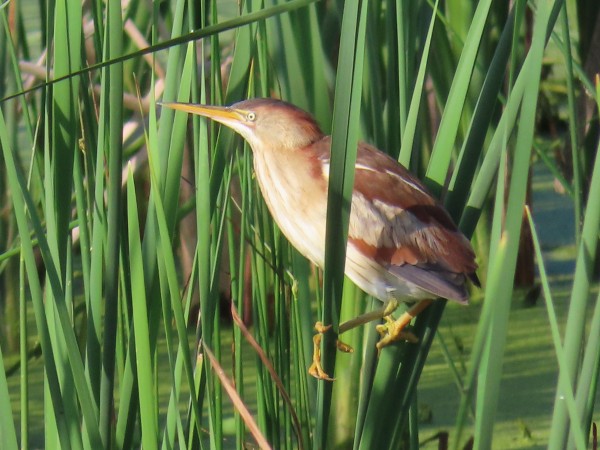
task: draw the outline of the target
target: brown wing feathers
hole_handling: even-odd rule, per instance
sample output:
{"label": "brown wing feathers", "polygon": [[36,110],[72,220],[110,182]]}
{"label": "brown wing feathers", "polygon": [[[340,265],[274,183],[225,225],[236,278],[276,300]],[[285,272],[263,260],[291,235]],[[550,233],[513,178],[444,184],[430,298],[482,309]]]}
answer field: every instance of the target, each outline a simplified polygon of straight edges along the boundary
{"label": "brown wing feathers", "polygon": [[348,240],[363,253],[373,257],[384,265],[401,266],[406,264],[441,272],[448,272],[447,277],[449,281],[454,278],[453,274],[460,274],[461,280],[451,280],[462,284],[464,277],[473,274],[477,267],[474,261],[474,254],[469,242],[461,233],[441,205],[426,190],[422,183],[394,160],[366,144],[360,143],[357,159],[357,169],[355,177],[355,195],[360,195],[369,200],[372,215],[387,216],[388,223],[392,223],[391,228],[382,228],[376,242],[366,242],[351,234]]}

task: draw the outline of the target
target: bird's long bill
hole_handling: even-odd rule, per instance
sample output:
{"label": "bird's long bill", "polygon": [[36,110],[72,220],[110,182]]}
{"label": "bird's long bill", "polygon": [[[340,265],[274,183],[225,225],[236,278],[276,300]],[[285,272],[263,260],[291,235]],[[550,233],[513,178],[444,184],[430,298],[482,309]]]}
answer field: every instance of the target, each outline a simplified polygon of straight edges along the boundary
{"label": "bird's long bill", "polygon": [[207,117],[225,124],[229,124],[233,122],[240,122],[240,114],[237,110],[226,107],[223,107],[188,103],[172,102],[168,102],[164,103],[159,103],[163,106],[176,110],[203,116]]}

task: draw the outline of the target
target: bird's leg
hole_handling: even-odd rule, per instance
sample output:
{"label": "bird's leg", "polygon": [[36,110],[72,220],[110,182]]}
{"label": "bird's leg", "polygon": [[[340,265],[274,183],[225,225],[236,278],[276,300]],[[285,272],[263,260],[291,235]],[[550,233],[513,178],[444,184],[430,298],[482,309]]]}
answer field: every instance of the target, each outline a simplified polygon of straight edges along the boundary
{"label": "bird's leg", "polygon": [[308,370],[308,373],[317,379],[329,381],[335,380],[329,376],[324,370],[321,364],[321,353],[320,346],[322,338],[322,334],[330,328],[331,328],[331,325],[327,326],[323,326],[321,322],[317,322],[315,325],[315,329],[318,333],[313,336],[313,361],[311,365]]}
{"label": "bird's leg", "polygon": [[430,299],[420,301],[414,306],[404,313],[396,321],[389,314],[385,316],[386,323],[375,327],[382,337],[376,345],[376,346],[379,351],[385,346],[402,339],[414,343],[418,342],[418,338],[412,333],[404,331],[404,329],[412,320],[415,317],[427,307],[433,301]]}
{"label": "bird's leg", "polygon": [[366,324],[376,320],[379,320],[385,317],[389,316],[398,308],[399,304],[398,300],[393,299],[389,301],[380,309],[368,312],[359,316],[342,323],[339,327],[339,335],[364,324]]}
{"label": "bird's leg", "polygon": [[[320,347],[323,334],[331,328],[331,325],[324,326],[320,321],[315,324],[315,329],[318,333],[313,336],[313,362],[308,370],[309,374],[318,379],[329,381],[335,381],[324,370],[321,364],[321,352]],[[348,353],[353,352],[353,349],[349,346],[338,340],[336,342],[336,346],[340,351]]]}
{"label": "bird's leg", "polygon": [[[359,326],[383,318],[386,322],[385,324],[377,325],[376,329],[382,337],[376,345],[378,352],[384,347],[396,341],[403,340],[413,343],[418,342],[418,338],[412,333],[404,330],[407,325],[433,301],[429,299],[422,300],[403,314],[396,321],[392,317],[392,313],[398,308],[399,304],[398,300],[392,299],[386,303],[384,307],[380,309],[366,313],[343,323],[339,327],[338,334],[341,334]],[[330,329],[331,325],[324,326],[321,322],[317,322],[314,327],[317,332],[313,338],[314,349],[313,350],[313,362],[308,370],[309,374],[318,379],[329,381],[334,381],[324,370],[321,364],[321,355],[320,346],[322,338],[322,334]],[[337,339],[336,344],[338,350],[345,352],[353,352],[352,348]]]}
{"label": "bird's leg", "polygon": [[377,326],[376,329],[383,336],[377,345],[378,350],[392,342],[400,340],[405,340],[414,343],[418,341],[414,334],[403,330],[418,312],[411,316],[411,311],[405,312],[397,322],[392,317],[392,313],[399,307],[399,302],[395,299],[391,299],[380,309],[368,312],[341,324],[339,328],[339,334],[343,333],[364,324],[377,320],[386,319],[386,324]]}
{"label": "bird's leg", "polygon": [[[342,323],[339,327],[338,334],[341,334],[364,324],[390,316],[397,308],[399,304],[397,300],[393,299],[386,303],[384,307],[380,309],[366,313],[357,317]],[[324,370],[321,363],[321,353],[320,346],[322,339],[322,334],[330,329],[331,325],[324,326],[321,322],[317,322],[314,327],[317,332],[313,338],[313,362],[308,370],[309,374],[318,379],[329,381],[335,380],[329,376]],[[337,339],[336,344],[338,350],[349,353],[354,349]]]}

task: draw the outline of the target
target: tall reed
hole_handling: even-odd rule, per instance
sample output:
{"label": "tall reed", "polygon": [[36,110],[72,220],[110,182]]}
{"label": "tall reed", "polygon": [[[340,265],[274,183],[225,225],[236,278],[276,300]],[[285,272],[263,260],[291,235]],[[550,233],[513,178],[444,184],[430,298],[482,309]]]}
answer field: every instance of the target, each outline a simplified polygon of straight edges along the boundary
{"label": "tall reed", "polygon": [[[173,1],[153,3],[90,0],[84,4],[63,0],[48,4],[3,3],[0,7],[0,134],[2,207],[0,268],[3,276],[3,331],[21,342],[14,365],[3,338],[0,365],[1,448],[242,448],[252,442],[273,448],[419,448],[417,386],[446,305],[440,299],[414,322],[419,344],[399,343],[377,355],[375,325],[366,325],[343,336],[356,350],[352,356],[333,352],[334,332],[323,340],[324,367],[338,379],[334,384],[315,381],[306,374],[312,355],[312,326],[317,319],[333,325],[378,306],[343,277],[348,219],[357,140],[372,142],[412,169],[446,205],[467,236],[477,235],[483,290],[473,292],[484,300],[464,375],[450,362],[461,395],[451,445],[460,449],[472,435],[474,448],[492,448],[501,383],[519,242],[523,227],[531,227],[558,365],[558,378],[549,447],[587,448],[599,369],[597,329],[598,299],[592,300],[600,214],[597,122],[577,116],[577,95],[600,98],[580,61],[590,45],[585,36],[595,2],[517,1],[511,3],[490,0],[317,2],[313,0]],[[333,139],[325,269],[312,268],[287,242],[268,213],[253,177],[251,156],[245,144],[224,127],[155,106],[157,100],[229,104],[244,98],[278,96],[311,112]],[[577,260],[566,326],[562,337],[536,229],[545,226],[524,215],[533,150],[563,183],[575,204]],[[538,113],[548,44],[561,53],[568,118],[573,178],[563,175],[557,159],[539,149]],[[489,233],[477,228],[482,214],[492,217]],[[21,379],[13,384],[4,371],[20,367]],[[31,357],[38,342],[43,359],[39,366]],[[36,16],[41,39],[27,25]],[[32,382],[42,366],[43,389]],[[581,31],[576,44],[572,23]],[[594,318],[586,332],[586,315]],[[18,396],[9,386],[20,385]]]}

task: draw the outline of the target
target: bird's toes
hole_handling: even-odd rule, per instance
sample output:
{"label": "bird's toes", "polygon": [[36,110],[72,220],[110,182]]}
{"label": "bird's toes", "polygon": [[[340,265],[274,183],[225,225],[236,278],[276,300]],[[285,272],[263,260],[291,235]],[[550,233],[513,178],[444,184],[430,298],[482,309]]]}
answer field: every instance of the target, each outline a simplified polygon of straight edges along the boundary
{"label": "bird's toes", "polygon": [[405,324],[399,321],[387,320],[385,324],[376,325],[376,331],[380,334],[381,338],[376,346],[379,351],[384,347],[398,341],[406,341],[412,343],[418,343],[419,340],[412,332],[405,330]]}
{"label": "bird's toes", "polygon": [[314,361],[311,365],[308,370],[308,373],[312,376],[320,380],[329,381],[335,381],[335,379],[330,377],[323,369],[319,361]]}
{"label": "bird's toes", "polygon": [[331,324],[327,325],[324,325],[322,322],[318,321],[317,321],[314,326],[315,331],[318,333],[322,334],[328,331],[332,326]]}
{"label": "bird's toes", "polygon": [[338,339],[336,342],[336,346],[339,351],[346,353],[353,353],[353,348],[349,345],[345,343]]}

